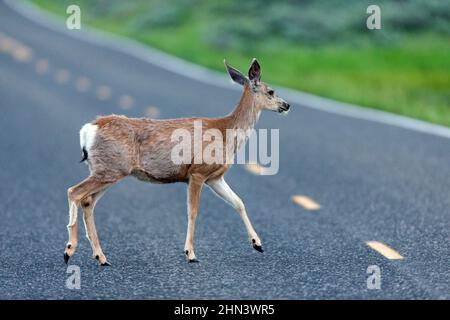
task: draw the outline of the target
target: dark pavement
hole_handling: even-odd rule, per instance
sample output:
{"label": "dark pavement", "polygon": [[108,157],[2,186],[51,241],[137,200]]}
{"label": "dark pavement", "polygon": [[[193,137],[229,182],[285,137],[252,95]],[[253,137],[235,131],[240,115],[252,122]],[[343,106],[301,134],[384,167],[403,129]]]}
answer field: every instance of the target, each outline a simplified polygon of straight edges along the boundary
{"label": "dark pavement", "polygon": [[[257,128],[280,128],[280,171],[275,176],[254,176],[241,165],[234,166],[227,175],[227,182],[245,202],[250,219],[263,242],[265,252],[261,254],[252,249],[239,216],[226,204],[206,188],[203,193],[196,231],[196,254],[200,263],[188,264],[183,253],[187,222],[186,211],[186,184],[159,185],[147,184],[128,178],[109,189],[96,208],[96,224],[103,250],[113,266],[102,269],[93,258],[79,214],[80,244],[70,263],[81,267],[81,290],[68,290],[65,285],[68,274],[62,257],[67,237],[68,211],[66,189],[88,176],[87,166],[78,162],[81,156],[78,133],[82,125],[100,114],[120,113],[130,116],[144,116],[148,106],[158,107],[161,118],[192,116],[220,116],[229,112],[239,99],[239,91],[204,84],[170,72],[122,53],[84,42],[50,30],[20,16],[0,2],[0,33],[33,51],[30,59],[14,59],[11,49],[0,50],[0,299],[147,299],[172,298],[195,299],[207,298],[246,299],[379,299],[450,298],[450,165],[450,140],[382,124],[335,115],[294,104],[287,118],[268,112],[261,116]],[[402,254],[404,260],[389,260],[366,245],[370,239],[384,243]],[[366,270],[371,264],[381,267],[381,290],[368,290]],[[322,206],[319,211],[308,211],[292,202],[291,197],[297,194],[307,195]],[[117,103],[124,94],[133,98],[135,103],[126,110]],[[77,91],[76,82],[82,76],[90,80],[85,92]],[[110,95],[99,100],[95,91],[102,86],[110,87]]]}

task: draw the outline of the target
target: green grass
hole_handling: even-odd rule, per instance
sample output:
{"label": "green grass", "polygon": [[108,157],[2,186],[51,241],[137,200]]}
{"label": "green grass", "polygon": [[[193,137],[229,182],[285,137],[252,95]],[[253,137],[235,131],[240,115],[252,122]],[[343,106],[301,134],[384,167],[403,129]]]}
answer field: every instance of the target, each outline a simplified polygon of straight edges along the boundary
{"label": "green grass", "polygon": [[[342,101],[404,115],[440,124],[450,126],[450,42],[448,37],[441,33],[431,32],[419,32],[402,36],[401,41],[389,42],[374,42],[355,35],[356,41],[345,40],[342,45],[336,41],[317,45],[302,45],[287,41],[279,37],[268,37],[253,44],[248,48],[219,48],[206,39],[213,18],[210,12],[199,6],[178,18],[183,21],[167,26],[141,29],[135,20],[147,7],[136,5],[129,8],[122,13],[99,12],[92,9],[92,1],[78,0],[82,10],[82,23],[101,29],[136,39],[144,43],[210,68],[224,71],[222,62],[225,57],[228,62],[242,70],[246,69],[251,59],[256,56],[262,65],[263,80],[274,85],[281,85]],[[65,16],[65,8],[74,1],[32,0],[38,5],[59,15]]]}

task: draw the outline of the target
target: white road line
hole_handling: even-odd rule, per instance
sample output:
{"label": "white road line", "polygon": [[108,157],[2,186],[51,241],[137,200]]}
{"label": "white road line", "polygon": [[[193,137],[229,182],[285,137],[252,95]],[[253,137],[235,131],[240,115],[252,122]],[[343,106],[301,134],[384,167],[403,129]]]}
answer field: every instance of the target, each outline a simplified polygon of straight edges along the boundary
{"label": "white road line", "polygon": [[292,201],[296,204],[302,207],[307,210],[313,211],[318,210],[320,209],[320,205],[312,199],[306,196],[302,195],[296,195],[292,197]]}
{"label": "white road line", "polygon": [[396,251],[385,244],[377,241],[367,241],[366,244],[371,248],[379,253],[388,259],[393,260],[399,260],[403,259],[403,256],[401,255]]}
{"label": "white road line", "polygon": [[[225,75],[194,64],[142,44],[134,40],[86,27],[81,31],[73,32],[65,28],[63,19],[45,11],[30,2],[14,0],[4,0],[5,4],[26,18],[49,29],[95,45],[115,50],[129,55],[158,67],[200,82],[228,89],[240,90],[239,86],[232,86]],[[288,100],[302,106],[338,115],[380,123],[446,138],[450,138],[450,128],[382,111],[364,108],[359,106],[343,103],[306,93],[286,88],[282,88],[278,91]]]}

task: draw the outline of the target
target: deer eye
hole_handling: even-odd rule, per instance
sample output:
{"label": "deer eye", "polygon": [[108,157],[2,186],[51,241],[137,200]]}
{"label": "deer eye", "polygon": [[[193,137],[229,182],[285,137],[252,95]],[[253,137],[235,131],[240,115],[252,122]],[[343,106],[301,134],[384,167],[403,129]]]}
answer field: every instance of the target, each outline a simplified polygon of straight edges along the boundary
{"label": "deer eye", "polygon": [[274,94],[274,90],[268,90],[268,92],[267,93],[271,96],[275,95]]}

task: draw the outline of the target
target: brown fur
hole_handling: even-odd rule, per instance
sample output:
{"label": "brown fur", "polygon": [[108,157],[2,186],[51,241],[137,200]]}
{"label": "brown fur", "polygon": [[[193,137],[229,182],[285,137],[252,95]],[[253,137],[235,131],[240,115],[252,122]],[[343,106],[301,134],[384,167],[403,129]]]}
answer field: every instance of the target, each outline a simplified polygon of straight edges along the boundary
{"label": "brown fur", "polygon": [[[74,253],[78,242],[77,229],[77,207],[82,206],[87,235],[91,243],[94,255],[101,264],[107,264],[106,258],[101,249],[95,228],[93,217],[93,211],[96,203],[107,188],[124,177],[131,175],[141,180],[156,183],[188,182],[188,228],[185,249],[189,261],[195,260],[193,246],[195,222],[199,206],[202,187],[206,183],[220,196],[232,204],[242,217],[254,247],[262,245],[247,216],[244,205],[223,180],[223,176],[229,168],[230,164],[208,164],[204,163],[176,164],[171,160],[171,151],[176,143],[171,141],[172,132],[177,129],[184,129],[190,132],[193,140],[194,121],[201,120],[203,133],[209,129],[219,129],[225,141],[227,129],[252,129],[256,122],[262,109],[277,110],[282,100],[267,95],[268,87],[265,83],[247,81],[244,85],[244,90],[239,103],[233,112],[223,118],[191,118],[160,120],[141,118],[128,118],[124,116],[112,115],[99,117],[91,123],[97,125],[95,140],[88,154],[88,161],[90,176],[78,185],[69,188],[68,193],[70,212],[70,221],[68,226],[69,240],[65,252],[67,259]],[[246,141],[233,141],[233,152]],[[203,142],[203,149],[210,142]],[[192,149],[191,160],[195,156]]]}
{"label": "brown fur", "polygon": [[[202,120],[203,132],[209,129],[218,129],[222,132],[222,136],[226,139],[226,129],[251,129],[256,122],[260,109],[252,105],[253,98],[249,86],[246,86],[243,95],[239,104],[231,114],[222,118],[192,118],[161,120],[142,118],[128,118],[124,116],[112,115],[98,118],[92,123],[98,125],[96,140],[89,153],[88,160],[91,175],[105,181],[114,182],[128,175],[133,175],[139,179],[157,183],[188,182],[191,175],[195,173],[201,174],[207,180],[211,177],[217,177],[223,175],[228,169],[230,165],[206,164],[187,164],[177,165],[173,164],[170,158],[172,149],[175,143],[170,142],[170,136],[175,129],[185,129],[191,132],[193,138],[194,121]],[[210,142],[205,142],[204,147]]]}

